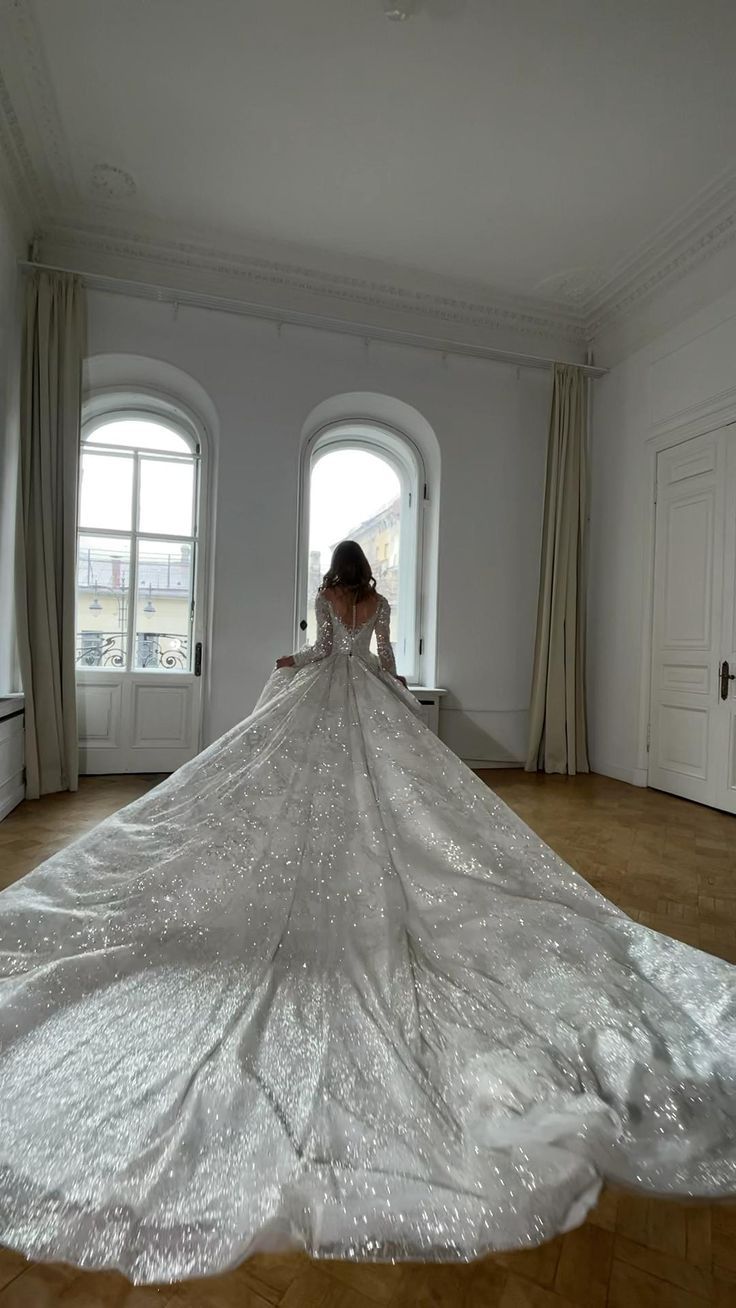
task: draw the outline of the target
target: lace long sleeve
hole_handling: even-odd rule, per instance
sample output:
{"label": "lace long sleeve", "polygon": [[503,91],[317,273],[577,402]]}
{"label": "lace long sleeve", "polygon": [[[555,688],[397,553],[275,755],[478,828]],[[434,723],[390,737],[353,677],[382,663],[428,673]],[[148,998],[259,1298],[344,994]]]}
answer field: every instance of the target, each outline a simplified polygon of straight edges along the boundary
{"label": "lace long sleeve", "polygon": [[317,627],[317,634],[314,644],[306,646],[294,654],[294,667],[300,667],[308,663],[325,658],[332,652],[333,644],[333,634],[332,621],[329,604],[325,598],[318,593],[315,603],[315,611]]}
{"label": "lace long sleeve", "polygon": [[381,597],[377,613],[375,627],[378,655],[381,668],[396,676],[396,664],[393,649],[390,640],[390,606],[385,597]]}

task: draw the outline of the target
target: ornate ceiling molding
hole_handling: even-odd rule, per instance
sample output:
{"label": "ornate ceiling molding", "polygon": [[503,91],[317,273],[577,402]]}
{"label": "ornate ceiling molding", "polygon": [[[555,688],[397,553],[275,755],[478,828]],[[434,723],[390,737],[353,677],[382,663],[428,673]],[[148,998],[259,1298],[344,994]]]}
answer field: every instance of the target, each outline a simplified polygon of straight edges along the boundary
{"label": "ornate ceiling molding", "polygon": [[15,210],[26,218],[29,224],[38,223],[47,211],[43,189],[27,148],[7,86],[0,70],[0,184],[4,193]]}
{"label": "ornate ceiling molding", "polygon": [[210,238],[167,238],[146,231],[126,200],[125,229],[111,223],[112,204],[92,191],[85,199],[78,189],[31,0],[0,0],[3,40],[0,58],[0,187],[26,226],[37,231],[43,246],[78,254],[82,248],[98,261],[106,257],[145,267],[151,281],[152,265],[272,289],[273,294],[291,293],[341,305],[344,318],[369,306],[372,313],[448,324],[481,332],[505,330],[518,336],[565,340],[581,348],[677,283],[736,238],[736,167],[721,175],[611,272],[573,269],[545,278],[534,295],[519,296],[480,286],[478,297],[444,279],[427,275],[422,290],[412,270],[381,276],[379,264],[371,262],[369,273],[356,263],[354,276],[344,266],[333,272],[306,266],[291,252],[268,259],[210,244]]}
{"label": "ornate ceiling molding", "polygon": [[11,141],[15,157],[16,187],[23,199],[30,196],[36,217],[54,212],[60,204],[76,196],[73,168],[53,85],[33,7],[29,0],[0,0],[0,21],[2,25],[2,55],[0,59],[0,75],[3,79],[4,96],[0,106],[0,119]]}
{"label": "ornate ceiling molding", "polygon": [[385,312],[480,329],[506,328],[519,335],[562,339],[582,347],[584,341],[582,317],[565,304],[559,307],[548,301],[489,294],[488,300],[472,300],[420,290],[391,282],[321,270],[286,261],[251,256],[189,240],[163,240],[137,231],[69,221],[47,224],[38,232],[38,247],[44,259],[65,249],[69,255],[94,254],[97,271],[101,255],[125,260],[132,270],[138,265],[209,274],[232,282],[278,287],[323,300],[341,301],[348,307],[368,306]]}
{"label": "ornate ceiling molding", "polygon": [[736,239],[736,165],[722,174],[663,226],[632,255],[622,261],[605,283],[582,307],[585,320],[585,335],[592,342],[602,330],[623,319],[642,304],[681,280],[702,263]]}

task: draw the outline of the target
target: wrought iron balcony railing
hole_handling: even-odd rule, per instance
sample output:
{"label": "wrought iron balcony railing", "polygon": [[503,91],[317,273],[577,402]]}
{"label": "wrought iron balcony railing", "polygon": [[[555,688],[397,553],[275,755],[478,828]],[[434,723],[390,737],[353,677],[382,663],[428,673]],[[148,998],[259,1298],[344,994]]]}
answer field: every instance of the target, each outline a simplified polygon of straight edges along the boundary
{"label": "wrought iron balcony railing", "polygon": [[[185,635],[162,633],[138,633],[135,638],[135,656],[132,670],[188,671],[190,667],[190,637]],[[124,670],[127,665],[127,636],[119,632],[85,632],[77,634],[76,666],[82,668],[104,668]]]}

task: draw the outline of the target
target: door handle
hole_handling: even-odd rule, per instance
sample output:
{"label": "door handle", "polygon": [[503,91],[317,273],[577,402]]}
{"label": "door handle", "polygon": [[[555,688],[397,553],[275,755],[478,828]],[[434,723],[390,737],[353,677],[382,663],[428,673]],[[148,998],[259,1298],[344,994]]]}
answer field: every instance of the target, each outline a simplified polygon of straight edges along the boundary
{"label": "door handle", "polygon": [[725,701],[728,697],[728,682],[736,680],[736,674],[730,672],[728,660],[724,660],[721,665],[720,674],[720,698]]}
{"label": "door handle", "polygon": [[194,673],[195,677],[201,677],[202,673],[202,642],[197,642],[195,646],[194,669]]}

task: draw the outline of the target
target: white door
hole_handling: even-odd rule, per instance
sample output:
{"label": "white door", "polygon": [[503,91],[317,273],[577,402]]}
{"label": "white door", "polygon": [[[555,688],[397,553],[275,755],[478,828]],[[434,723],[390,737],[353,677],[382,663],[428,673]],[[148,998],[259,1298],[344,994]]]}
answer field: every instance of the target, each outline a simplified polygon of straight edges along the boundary
{"label": "white door", "polygon": [[731,426],[700,436],[658,454],[652,678],[650,730],[649,785],[681,796],[736,813],[736,628],[736,427]]}
{"label": "white door", "polygon": [[198,752],[200,739],[202,642],[200,619],[204,573],[199,515],[201,477],[200,450],[195,436],[183,425],[128,407],[84,423],[82,444],[77,565],[77,679],[81,773],[171,772]]}

